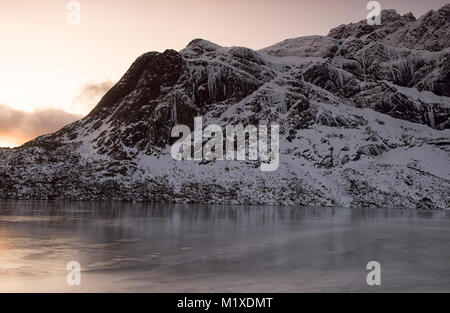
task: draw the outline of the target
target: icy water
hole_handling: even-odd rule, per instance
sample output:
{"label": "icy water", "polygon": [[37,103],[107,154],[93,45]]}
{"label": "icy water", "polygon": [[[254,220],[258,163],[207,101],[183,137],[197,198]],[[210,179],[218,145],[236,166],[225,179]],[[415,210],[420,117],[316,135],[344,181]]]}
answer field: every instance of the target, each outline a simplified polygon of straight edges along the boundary
{"label": "icy water", "polygon": [[[0,292],[275,292],[376,292],[385,291],[404,292],[409,291],[450,292],[450,212],[428,212],[401,210],[336,209],[325,208],[218,206],[68,202],[0,201]],[[381,265],[381,287],[367,286],[366,277],[369,272],[366,268],[368,261],[378,261]],[[66,266],[71,260],[81,264],[81,286],[68,286],[66,282],[67,271]]]}

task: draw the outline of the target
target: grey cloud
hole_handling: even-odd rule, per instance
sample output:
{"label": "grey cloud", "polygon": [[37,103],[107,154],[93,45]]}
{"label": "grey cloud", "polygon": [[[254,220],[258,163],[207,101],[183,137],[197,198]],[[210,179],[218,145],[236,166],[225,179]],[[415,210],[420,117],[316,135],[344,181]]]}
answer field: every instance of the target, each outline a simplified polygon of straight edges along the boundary
{"label": "grey cloud", "polygon": [[88,112],[94,108],[95,106],[105,94],[108,90],[112,88],[115,83],[109,80],[103,82],[97,83],[90,83],[83,86],[79,94],[74,101],[75,111],[80,112]]}
{"label": "grey cloud", "polygon": [[44,134],[51,133],[58,130],[64,126],[69,124],[81,118],[81,115],[74,115],[58,109],[48,109],[38,110],[32,113],[14,109],[4,104],[0,104],[0,135],[14,137],[24,140],[28,140]]}

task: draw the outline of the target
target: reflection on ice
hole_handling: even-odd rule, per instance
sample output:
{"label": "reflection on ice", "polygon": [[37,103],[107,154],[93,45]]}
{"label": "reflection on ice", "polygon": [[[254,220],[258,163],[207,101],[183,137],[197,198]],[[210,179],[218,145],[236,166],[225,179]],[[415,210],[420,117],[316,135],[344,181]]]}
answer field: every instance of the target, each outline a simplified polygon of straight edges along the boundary
{"label": "reflection on ice", "polygon": [[[59,202],[32,201],[0,201],[0,291],[147,291],[154,292],[241,291],[245,292],[274,291],[450,291],[450,266],[448,262],[450,255],[450,212],[426,212],[422,211],[322,208],[171,205],[136,203]],[[377,290],[366,285],[366,264],[373,259],[382,264],[383,284]],[[65,284],[66,263],[76,261],[82,265],[82,287],[70,287]]]}

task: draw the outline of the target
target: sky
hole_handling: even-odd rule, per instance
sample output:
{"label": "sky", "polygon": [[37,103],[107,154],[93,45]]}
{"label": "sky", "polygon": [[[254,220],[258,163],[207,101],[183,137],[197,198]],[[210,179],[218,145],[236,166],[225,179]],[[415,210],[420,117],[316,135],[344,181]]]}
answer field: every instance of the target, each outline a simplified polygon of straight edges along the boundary
{"label": "sky", "polygon": [[[88,113],[108,89],[119,79],[138,56],[148,51],[181,50],[194,38],[203,38],[224,46],[245,46],[256,50],[289,38],[311,35],[325,35],[335,26],[365,19],[369,12],[366,8],[368,1],[362,0],[143,0],[78,0],[80,11],[70,0],[0,0],[0,146],[16,146],[41,134],[54,131],[68,123]],[[417,18],[429,10],[441,8],[449,0],[379,0],[383,10],[393,8],[402,14],[412,12]]]}

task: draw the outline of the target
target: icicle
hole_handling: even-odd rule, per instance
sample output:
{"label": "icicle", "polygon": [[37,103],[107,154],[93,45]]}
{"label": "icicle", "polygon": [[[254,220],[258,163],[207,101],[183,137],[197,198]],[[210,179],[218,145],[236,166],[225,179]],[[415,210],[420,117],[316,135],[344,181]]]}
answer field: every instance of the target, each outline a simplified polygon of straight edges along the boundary
{"label": "icicle", "polygon": [[190,78],[192,82],[192,97],[191,99],[193,104],[195,105],[196,99],[195,95],[196,91],[196,86],[195,81],[193,75],[193,69],[191,68],[190,67],[189,72]]}
{"label": "icicle", "polygon": [[341,88],[343,85],[344,87],[344,80],[343,75],[341,71],[337,70],[339,80]]}
{"label": "icicle", "polygon": [[172,120],[176,126],[177,123],[178,124],[177,108],[176,95],[175,95],[173,103],[172,112]]}
{"label": "icicle", "polygon": [[214,68],[210,66],[207,67],[208,85],[208,90],[210,98],[214,101],[215,101],[216,87],[216,74]]}

